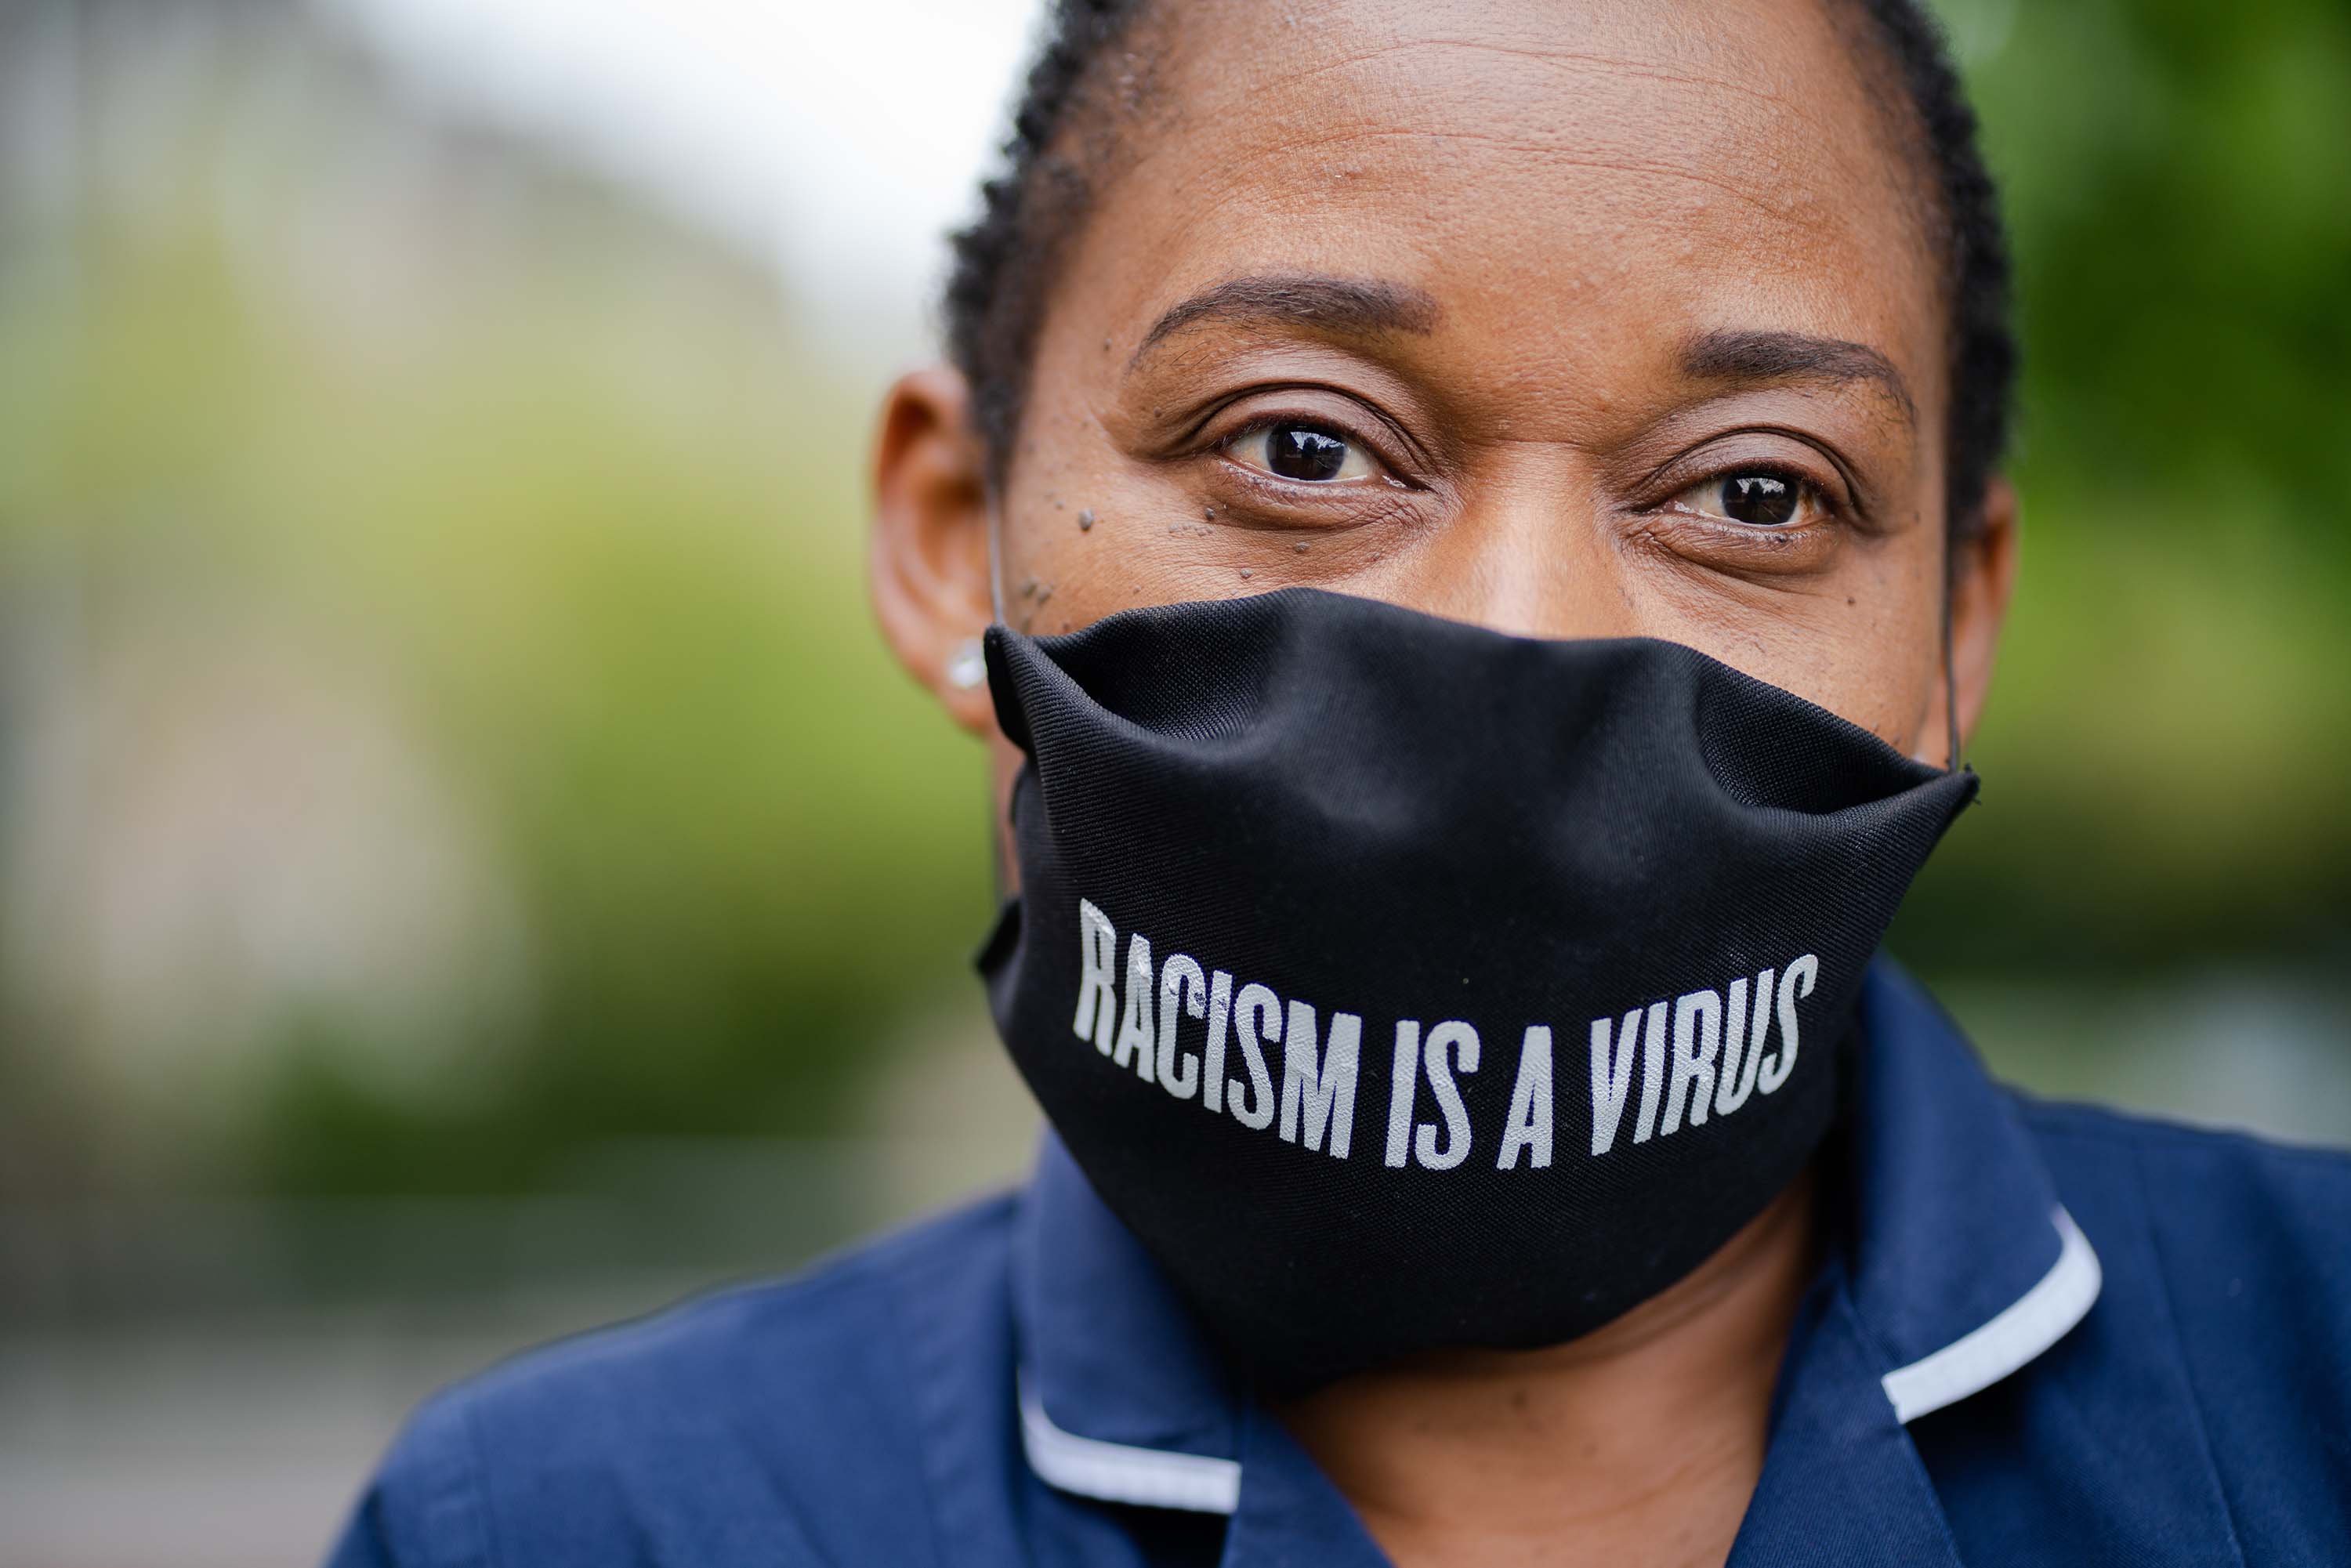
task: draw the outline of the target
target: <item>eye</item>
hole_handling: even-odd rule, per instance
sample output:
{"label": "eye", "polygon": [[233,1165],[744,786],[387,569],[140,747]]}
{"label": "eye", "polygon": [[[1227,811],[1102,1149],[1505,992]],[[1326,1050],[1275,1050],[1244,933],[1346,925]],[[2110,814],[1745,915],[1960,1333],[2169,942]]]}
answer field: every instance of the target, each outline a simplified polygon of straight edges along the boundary
{"label": "eye", "polygon": [[1328,426],[1301,420],[1280,420],[1243,431],[1229,440],[1225,450],[1237,459],[1282,479],[1308,483],[1324,483],[1370,478],[1375,471],[1373,458],[1361,444]]}
{"label": "eye", "polygon": [[1791,474],[1764,469],[1743,469],[1713,476],[1682,491],[1667,503],[1667,509],[1721,518],[1758,528],[1784,529],[1816,519],[1824,505],[1814,486]]}

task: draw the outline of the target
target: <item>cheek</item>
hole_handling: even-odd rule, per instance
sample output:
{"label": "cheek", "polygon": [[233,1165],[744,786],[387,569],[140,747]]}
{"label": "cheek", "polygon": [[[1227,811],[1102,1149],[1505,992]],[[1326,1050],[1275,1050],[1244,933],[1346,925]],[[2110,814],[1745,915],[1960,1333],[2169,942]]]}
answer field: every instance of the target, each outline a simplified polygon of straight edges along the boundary
{"label": "cheek", "polygon": [[1868,730],[1907,755],[1914,752],[1934,710],[1942,680],[1940,540],[1888,539],[1853,549],[1836,569],[1801,587],[1733,591],[1719,581],[1647,582],[1639,596],[1640,633],[1684,643],[1757,678],[1783,688]]}
{"label": "cheek", "polygon": [[1238,597],[1292,585],[1343,588],[1391,598],[1360,579],[1392,555],[1410,521],[1374,517],[1345,529],[1266,527],[1226,487],[1208,482],[1198,464],[1155,462],[1124,455],[1105,433],[1080,376],[1051,384],[1040,380],[997,513],[1003,619],[1017,630],[1041,635],[1074,631],[1120,611],[1142,606]]}
{"label": "cheek", "polygon": [[1073,444],[1051,441],[1050,421],[1024,473],[1010,479],[998,507],[998,564],[1003,618],[1009,626],[1039,635],[1076,630],[1117,612],[1135,606],[1215,596],[1201,579],[1199,530],[1208,526],[1181,497]]}
{"label": "cheek", "polygon": [[1831,605],[1818,655],[1789,688],[1868,730],[1907,756],[1917,750],[1938,690],[1942,662],[1939,595],[1921,576],[1883,585],[1876,594],[1858,591],[1848,601]]}
{"label": "cheek", "polygon": [[1002,611],[1007,624],[1039,635],[1065,632],[1137,606],[1232,597],[1281,586],[1310,560],[1321,567],[1323,546],[1293,557],[1291,543],[1261,530],[1237,529],[1217,515],[1215,501],[1190,470],[1130,457],[1106,426],[1137,319],[1149,319],[1144,305],[1104,280],[1123,273],[1114,239],[1124,230],[1100,223],[1093,226],[1039,340],[1029,402],[998,511]]}
{"label": "cheek", "polygon": [[1039,375],[996,513],[998,584],[1003,621],[1019,630],[1041,634],[1074,630],[1143,598],[1129,569],[1149,563],[1136,552],[1138,499],[1132,476],[1123,474],[1079,399],[1069,394],[1073,367],[1052,364],[1050,353],[1040,350]]}

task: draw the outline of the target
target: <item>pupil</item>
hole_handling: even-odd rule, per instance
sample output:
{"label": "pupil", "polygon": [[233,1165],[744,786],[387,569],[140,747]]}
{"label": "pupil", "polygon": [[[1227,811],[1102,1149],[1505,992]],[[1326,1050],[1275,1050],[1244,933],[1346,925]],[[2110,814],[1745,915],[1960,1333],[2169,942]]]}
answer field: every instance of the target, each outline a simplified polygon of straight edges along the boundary
{"label": "pupil", "polygon": [[1269,434],[1269,466],[1278,476],[1294,480],[1322,481],[1332,479],[1342,471],[1348,449],[1345,441],[1308,426],[1291,424],[1277,426]]}
{"label": "pupil", "polygon": [[1778,476],[1750,474],[1731,476],[1723,481],[1722,498],[1725,514],[1732,519],[1756,526],[1778,526],[1788,522],[1795,513],[1798,497],[1797,487]]}

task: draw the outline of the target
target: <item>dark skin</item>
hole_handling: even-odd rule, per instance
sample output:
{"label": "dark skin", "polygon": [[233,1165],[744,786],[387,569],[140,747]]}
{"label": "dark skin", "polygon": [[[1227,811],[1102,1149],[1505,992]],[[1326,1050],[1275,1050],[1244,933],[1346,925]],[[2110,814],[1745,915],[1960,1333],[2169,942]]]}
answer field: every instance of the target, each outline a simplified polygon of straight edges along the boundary
{"label": "dark skin", "polygon": [[[1668,5],[1325,0],[1280,7],[1196,0],[1145,36],[1151,91],[1068,255],[1038,340],[1031,397],[998,485],[967,424],[965,387],[944,367],[913,372],[889,394],[876,463],[875,606],[898,656],[964,726],[990,738],[1000,799],[1019,758],[997,734],[986,690],[957,685],[951,663],[995,615],[1033,632],[1070,631],[1123,608],[1314,584],[1531,636],[1650,636],[1682,643],[1841,714],[1922,760],[1945,762],[1945,307],[1928,225],[1927,179],[1839,17],[1816,0]],[[1397,1563],[1720,1563],[1761,1473],[1772,1377],[1814,1251],[1809,1182],[1799,1182],[1694,1276],[1581,1342],[1528,1354],[1445,1352],[1351,1377],[1280,1411]],[[2014,571],[2014,499],[2001,482],[1950,559],[1950,675],[1962,732],[1980,713]]]}

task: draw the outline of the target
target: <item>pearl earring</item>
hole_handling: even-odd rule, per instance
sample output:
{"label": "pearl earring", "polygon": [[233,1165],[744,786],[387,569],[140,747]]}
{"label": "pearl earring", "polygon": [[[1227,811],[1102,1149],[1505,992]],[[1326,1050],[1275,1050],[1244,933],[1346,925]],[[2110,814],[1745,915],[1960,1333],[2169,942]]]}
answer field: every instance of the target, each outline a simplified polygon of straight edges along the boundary
{"label": "pearl earring", "polygon": [[977,637],[967,639],[959,644],[948,662],[945,672],[949,684],[959,690],[974,690],[984,685],[987,679],[987,670],[982,643]]}

